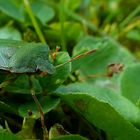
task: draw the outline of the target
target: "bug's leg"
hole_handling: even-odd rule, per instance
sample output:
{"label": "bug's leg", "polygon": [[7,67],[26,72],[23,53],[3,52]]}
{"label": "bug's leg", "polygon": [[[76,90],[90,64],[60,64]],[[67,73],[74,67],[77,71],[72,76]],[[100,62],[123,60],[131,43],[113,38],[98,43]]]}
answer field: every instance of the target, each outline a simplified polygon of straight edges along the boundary
{"label": "bug's leg", "polygon": [[60,48],[61,47],[57,46],[56,47],[55,51],[51,53],[51,56],[54,61],[56,58],[57,53],[59,52]]}
{"label": "bug's leg", "polygon": [[56,58],[57,53],[59,52],[60,48],[59,46],[56,46],[55,52],[52,53],[52,57],[54,61]]}
{"label": "bug's leg", "polygon": [[41,72],[39,76],[42,77],[47,76],[48,73],[46,72]]}
{"label": "bug's leg", "polygon": [[31,92],[31,94],[37,107],[40,114],[41,123],[43,131],[43,140],[48,140],[49,137],[47,127],[45,126],[44,117],[44,113],[41,105],[35,94],[35,90],[33,89],[31,77],[30,78]]}

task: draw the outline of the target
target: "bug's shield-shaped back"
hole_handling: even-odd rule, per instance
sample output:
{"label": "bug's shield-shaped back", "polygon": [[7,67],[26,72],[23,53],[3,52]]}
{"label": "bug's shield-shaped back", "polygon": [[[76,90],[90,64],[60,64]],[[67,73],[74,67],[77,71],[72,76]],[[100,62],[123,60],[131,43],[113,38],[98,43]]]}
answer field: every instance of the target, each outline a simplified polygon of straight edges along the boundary
{"label": "bug's shield-shaped back", "polygon": [[0,40],[0,57],[1,55],[0,64],[0,69],[9,71],[13,73],[30,73],[35,72],[38,70],[52,74],[55,72],[55,68],[51,63],[49,59],[49,46],[45,44],[37,43],[29,43],[17,41],[7,40]]}

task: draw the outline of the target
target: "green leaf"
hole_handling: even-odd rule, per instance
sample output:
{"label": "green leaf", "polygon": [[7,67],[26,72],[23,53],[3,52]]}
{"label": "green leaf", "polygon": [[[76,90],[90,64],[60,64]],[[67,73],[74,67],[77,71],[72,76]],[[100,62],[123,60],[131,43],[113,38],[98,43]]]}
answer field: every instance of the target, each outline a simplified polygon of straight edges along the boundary
{"label": "green leaf", "polygon": [[20,32],[14,28],[10,27],[2,27],[4,28],[0,28],[0,39],[5,39],[18,40],[22,40]]}
{"label": "green leaf", "polygon": [[122,140],[135,140],[140,139],[140,131],[132,124],[139,126],[140,121],[139,120],[139,109],[126,99],[119,95],[115,95],[115,93],[114,92],[99,88],[94,87],[94,89],[90,86],[82,84],[80,85],[74,85],[74,84],[67,87],[63,87],[57,90],[56,92],[59,97],[74,110],[81,115],[86,119],[92,124],[103,130],[111,135],[115,138],[118,137]]}
{"label": "green leaf", "polygon": [[139,78],[140,70],[140,63],[135,63],[137,64],[134,64],[130,66],[127,67],[123,73],[121,79],[121,91],[122,95],[129,99],[134,103],[136,103],[140,98],[140,85],[139,87],[140,81],[140,76]]}
{"label": "green leaf", "polygon": [[[53,91],[64,82],[69,75],[71,71],[71,63],[69,63],[60,67],[56,68],[56,72],[52,75],[48,75],[45,77],[39,77],[39,81],[45,92],[47,93],[51,91]],[[54,62],[55,67],[56,66],[70,60],[70,57],[68,53],[66,52],[59,52],[58,54],[57,52],[56,59]]]}
{"label": "green leaf", "polygon": [[87,138],[85,138],[79,135],[68,135],[66,136],[58,136],[60,137],[49,139],[52,140],[87,140]]}
{"label": "green leaf", "polygon": [[[135,59],[125,48],[112,39],[107,37],[103,38],[97,38],[89,36],[88,36],[84,38],[75,46],[75,47],[73,51],[73,57],[85,52],[93,49],[97,49],[97,51],[92,54],[85,56],[73,62],[72,61],[72,66],[73,70],[71,71],[74,71],[78,69],[80,73],[79,76],[80,76],[87,82],[93,83],[102,87],[105,87],[113,89],[116,91],[120,92],[119,89],[119,78],[120,78],[119,74],[116,74],[111,78],[101,76],[107,74],[107,69],[110,64],[119,64],[119,63],[124,65],[124,67],[133,63]],[[89,78],[87,77],[91,75],[102,75],[96,78]]]}
{"label": "green leaf", "polygon": [[[98,49],[96,50],[98,51],[90,55],[88,55],[78,60],[73,62],[73,70],[80,69],[81,72],[85,75],[101,73],[105,73],[108,65],[114,63],[121,63],[127,65],[132,63],[135,59],[130,53],[119,44],[117,42],[110,38],[97,38],[89,36],[88,36],[84,38],[83,38],[75,47],[73,51],[73,56],[75,56],[87,51],[94,49]],[[84,64],[85,65],[81,65],[81,63],[84,63]],[[87,62],[85,63],[83,62]]]}
{"label": "green leaf", "polygon": [[21,139],[17,137],[13,134],[6,131],[7,130],[1,130],[0,128],[0,140],[21,140]]}
{"label": "green leaf", "polygon": [[3,13],[7,14],[7,15],[12,17],[15,18],[15,19],[23,22],[24,20],[24,14],[23,3],[19,2],[18,1],[18,0],[0,0],[0,9]]}
{"label": "green leaf", "polygon": [[30,93],[30,89],[31,89],[29,82],[29,78],[28,75],[24,75],[26,74],[22,75],[21,74],[18,78],[17,76],[17,79],[11,83],[7,86],[6,86],[5,90],[8,92],[15,93],[25,94],[26,93]]}
{"label": "green leaf", "polygon": [[[19,108],[19,114],[23,117],[28,117],[28,112],[29,110],[32,111],[34,117],[37,119],[40,117],[40,111],[39,113],[38,108],[35,103],[33,99],[32,101],[27,102],[23,104],[21,104],[21,106]],[[40,96],[38,99],[43,109],[43,111],[45,114],[52,110],[53,109],[59,104],[60,100],[57,98],[53,98],[49,96],[43,96],[45,97]]]}
{"label": "green leaf", "polygon": [[41,24],[46,24],[46,22],[50,21],[54,16],[55,14],[53,9],[44,2],[42,1],[33,1],[32,6],[31,4],[33,12],[38,19],[43,23]]}
{"label": "green leaf", "polygon": [[5,87],[5,91],[13,93],[22,94],[31,94],[31,88],[32,88],[35,90],[36,94],[38,94],[42,93],[42,87],[40,85],[38,80],[32,77],[31,79],[32,83],[32,87],[31,87],[30,82],[29,76],[25,74],[21,74],[23,75],[18,76],[16,80],[11,83],[7,86]]}

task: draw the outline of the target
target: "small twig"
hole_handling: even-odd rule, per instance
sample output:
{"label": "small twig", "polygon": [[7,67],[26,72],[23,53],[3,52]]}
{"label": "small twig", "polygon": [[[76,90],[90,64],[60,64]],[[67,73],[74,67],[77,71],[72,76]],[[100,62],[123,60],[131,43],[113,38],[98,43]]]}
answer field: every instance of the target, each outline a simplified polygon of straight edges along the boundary
{"label": "small twig", "polygon": [[48,137],[48,131],[45,125],[44,118],[44,113],[42,107],[35,94],[35,92],[32,88],[31,90],[31,94],[35,102],[39,112],[40,112],[41,121],[43,132],[43,138],[44,140],[48,140],[49,135]]}
{"label": "small twig", "polygon": [[24,2],[25,7],[28,13],[34,27],[36,31],[36,33],[37,33],[39,38],[41,42],[46,44],[46,42],[45,37],[44,37],[42,32],[41,31],[36,19],[35,18],[34,13],[33,15],[32,9],[28,0],[23,0]]}
{"label": "small twig", "polygon": [[35,94],[35,90],[33,88],[32,81],[32,77],[34,77],[34,76],[33,74],[31,78],[30,76],[30,81],[29,79],[31,90],[31,94],[37,107],[40,114],[41,121],[43,132],[43,140],[48,140],[49,136],[49,134],[46,126],[45,125],[44,118],[44,114],[43,109],[40,103]]}
{"label": "small twig", "polygon": [[71,59],[70,60],[56,66],[55,67],[57,68],[62,66],[68,63],[81,58],[82,57],[90,54],[97,51],[95,50],[97,49],[93,49],[93,50],[88,51],[77,56]]}
{"label": "small twig", "polygon": [[65,35],[64,25],[65,19],[64,5],[64,0],[60,0],[59,11],[59,16],[61,31],[61,40],[62,50],[65,51],[66,51],[67,47],[66,49]]}

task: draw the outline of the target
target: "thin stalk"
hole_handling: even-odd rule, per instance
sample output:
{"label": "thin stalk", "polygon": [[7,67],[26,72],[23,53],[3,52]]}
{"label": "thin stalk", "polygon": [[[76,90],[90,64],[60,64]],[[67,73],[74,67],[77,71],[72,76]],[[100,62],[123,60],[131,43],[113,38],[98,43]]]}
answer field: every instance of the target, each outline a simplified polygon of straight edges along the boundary
{"label": "thin stalk", "polygon": [[65,51],[66,51],[66,46],[65,37],[65,33],[64,26],[65,18],[64,5],[64,0],[60,0],[59,11],[59,16],[61,31],[61,38],[62,50]]}
{"label": "thin stalk", "polygon": [[43,33],[42,33],[40,28],[37,22],[37,20],[36,20],[34,15],[32,9],[28,0],[23,0],[24,2],[25,7],[30,18],[34,27],[39,38],[41,42],[46,44],[46,41],[44,35],[43,37]]}
{"label": "thin stalk", "polygon": [[91,22],[86,20],[86,19],[79,15],[75,13],[67,8],[64,8],[65,13],[70,17],[75,20],[83,24],[84,22],[84,25],[90,29],[91,30],[98,33],[103,36],[107,35],[99,29],[98,28],[98,27]]}
{"label": "thin stalk", "polygon": [[[99,35],[104,36],[109,36],[107,34],[100,29],[95,25],[93,25],[95,24],[89,21],[83,17],[79,15],[71,10],[64,6],[64,12],[65,16],[67,16],[71,18],[76,21],[80,22],[82,25],[84,22],[84,26],[87,26],[85,27],[93,31],[98,33]],[[57,5],[52,1],[45,1],[46,3],[56,8],[57,9],[58,9],[58,5]]]}
{"label": "thin stalk", "polygon": [[134,28],[140,25],[140,20],[138,20],[130,24],[121,32],[119,32],[121,33],[117,35],[117,39],[118,38],[122,36],[127,33]]}
{"label": "thin stalk", "polygon": [[35,94],[35,92],[32,88],[31,90],[31,94],[34,100],[39,112],[40,112],[41,121],[43,132],[43,140],[48,140],[48,139],[49,136],[48,131],[45,125],[44,118],[44,113],[42,107]]}
{"label": "thin stalk", "polygon": [[[35,94],[35,90],[33,89],[32,80],[31,78],[33,77],[30,77],[30,81],[29,79],[31,90],[31,94],[37,107],[40,114],[42,128],[43,130],[43,140],[48,140],[49,138],[49,134],[46,126],[45,125],[44,114],[43,109],[38,99]],[[34,77],[33,74],[32,76]]]}
{"label": "thin stalk", "polygon": [[135,15],[139,12],[140,12],[140,6],[139,4],[133,12],[132,10],[132,14],[131,12],[128,17],[126,17],[120,25],[121,29],[122,28],[130,22]]}
{"label": "thin stalk", "polygon": [[[100,29],[95,25],[93,25],[95,24],[89,21],[83,17],[81,16],[69,9],[64,6],[64,12],[65,16],[68,16],[74,20],[80,22],[82,25],[84,22],[84,26],[87,26],[85,27],[93,31],[98,33],[99,35],[104,36],[109,36],[107,34]],[[45,1],[46,3],[56,8],[57,9],[59,9],[58,5],[57,5],[52,1]]]}

